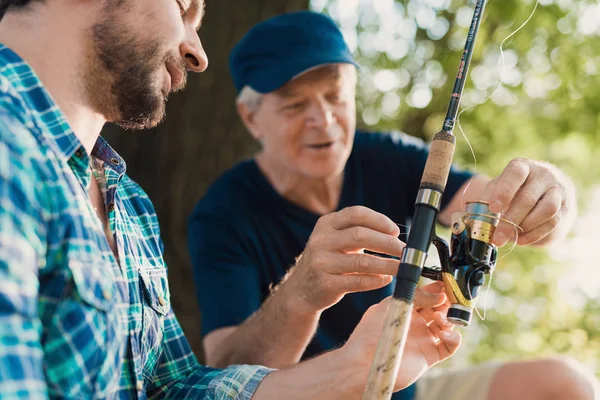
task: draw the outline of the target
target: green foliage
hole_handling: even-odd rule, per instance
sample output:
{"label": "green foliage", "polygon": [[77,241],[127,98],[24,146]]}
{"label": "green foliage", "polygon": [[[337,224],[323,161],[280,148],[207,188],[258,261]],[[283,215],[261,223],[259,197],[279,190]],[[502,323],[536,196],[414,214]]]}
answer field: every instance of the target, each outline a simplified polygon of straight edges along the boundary
{"label": "green foliage", "polygon": [[[527,19],[535,5],[535,1],[491,0],[486,6],[462,103],[467,109],[460,117],[461,125],[475,152],[477,163],[459,128],[455,160],[458,164],[495,177],[513,157],[525,157],[549,161],[557,165],[572,177],[578,187],[580,207],[584,215],[598,215],[600,195],[592,205],[591,198],[600,175],[600,23],[597,19],[600,5],[591,1],[545,0],[540,3],[530,22],[504,44],[504,64],[500,55],[500,43]],[[326,12],[339,22],[361,65],[357,108],[360,124],[370,129],[401,130],[428,140],[441,128],[472,15],[474,2],[442,0],[312,0],[313,9]],[[492,359],[517,359],[558,353],[572,355],[600,374],[600,293],[580,290],[578,285],[595,279],[593,266],[600,266],[591,240],[597,226],[582,233],[578,228],[570,241],[561,247],[564,256],[559,257],[546,250],[520,247],[501,260],[489,293],[487,319],[466,329],[463,350],[450,364],[479,362]],[[562,287],[566,281],[575,281],[568,291]],[[501,75],[503,82],[493,97],[484,102],[498,87]]]}

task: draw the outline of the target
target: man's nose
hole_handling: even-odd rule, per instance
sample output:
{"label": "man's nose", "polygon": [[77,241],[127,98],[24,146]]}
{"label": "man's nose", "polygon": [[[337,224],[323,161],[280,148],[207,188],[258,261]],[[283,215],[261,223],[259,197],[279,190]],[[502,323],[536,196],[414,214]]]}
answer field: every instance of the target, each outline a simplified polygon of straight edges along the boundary
{"label": "man's nose", "polygon": [[201,72],[205,71],[208,65],[208,59],[197,34],[194,31],[194,35],[193,35],[180,45],[180,53],[186,64],[188,70],[192,72]]}
{"label": "man's nose", "polygon": [[329,106],[326,102],[322,101],[317,101],[311,105],[307,121],[308,124],[313,127],[318,127],[325,128],[333,124],[334,120],[333,110]]}

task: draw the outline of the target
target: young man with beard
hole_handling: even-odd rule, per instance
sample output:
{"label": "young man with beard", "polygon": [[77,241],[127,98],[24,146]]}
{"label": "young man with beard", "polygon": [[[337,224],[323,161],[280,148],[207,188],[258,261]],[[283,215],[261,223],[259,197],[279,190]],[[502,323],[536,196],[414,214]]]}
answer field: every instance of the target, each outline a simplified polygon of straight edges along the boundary
{"label": "young man with beard", "polygon": [[[285,398],[358,398],[363,390],[385,311],[385,302],[370,309],[346,345],[312,361],[279,371],[257,366],[235,366],[220,370],[199,366],[171,309],[157,218],[146,194],[125,173],[125,163],[99,135],[104,122],[111,121],[131,130],[154,126],[163,119],[168,94],[184,87],[187,71],[202,72],[208,64],[196,31],[202,19],[204,3],[200,0],[96,0],[0,0],[0,121],[0,350],[0,397],[13,399],[76,398],[262,399]],[[404,366],[396,382],[397,390],[407,385],[429,367],[456,352],[461,336],[442,323],[439,312],[448,308],[441,287],[433,285],[419,293],[404,358]],[[347,224],[353,213],[346,213],[333,220],[340,225]]]}
{"label": "young man with beard", "polygon": [[[208,364],[218,366],[242,363],[257,363],[275,367],[287,366],[339,346],[347,340],[366,309],[392,293],[391,281],[399,262],[363,252],[363,249],[400,257],[402,246],[396,246],[399,230],[392,222],[409,224],[428,150],[421,141],[397,134],[356,132],[355,109],[356,64],[333,20],[309,11],[278,16],[253,27],[234,49],[231,56],[231,70],[239,95],[237,102],[239,114],[249,132],[260,142],[262,149],[255,157],[234,167],[213,184],[190,217],[189,242],[195,272]],[[485,200],[524,229],[518,244],[547,243],[563,236],[573,224],[575,213],[575,196],[570,180],[550,164],[521,159],[512,161],[494,181],[478,175],[467,185],[472,174],[455,169],[451,171],[439,221],[448,226],[452,214],[468,199]],[[592,381],[580,374],[574,364],[558,358],[518,363],[493,363],[416,382],[418,399],[592,399]],[[336,215],[353,209],[357,218],[343,227],[335,223]],[[394,399],[413,399],[415,386],[394,395]],[[503,225],[495,241],[502,245],[512,231]],[[367,223],[357,217],[386,220],[386,224]]]}

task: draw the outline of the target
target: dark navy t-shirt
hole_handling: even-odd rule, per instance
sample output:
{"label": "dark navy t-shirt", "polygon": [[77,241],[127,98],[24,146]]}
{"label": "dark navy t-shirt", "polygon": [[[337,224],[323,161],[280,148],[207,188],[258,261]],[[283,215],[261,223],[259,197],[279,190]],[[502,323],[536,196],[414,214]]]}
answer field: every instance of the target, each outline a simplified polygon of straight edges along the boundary
{"label": "dark navy t-shirt", "polygon": [[[239,325],[259,308],[270,292],[295,262],[295,258],[302,253],[319,216],[290,202],[277,193],[252,159],[239,164],[220,177],[209,189],[203,199],[198,203],[189,220],[189,244],[202,320],[202,332],[206,334],[218,328]],[[345,168],[343,185],[338,210],[355,205],[362,205],[384,214],[397,223],[408,224],[414,210],[414,205],[427,155],[427,148],[422,141],[402,134],[366,133],[357,131],[352,152]],[[348,294],[337,304],[322,313],[316,335],[308,346],[303,359],[340,346],[346,341],[368,307],[391,295],[393,284],[383,288],[367,292]],[[452,168],[442,203],[442,209],[472,174]],[[394,395],[394,399],[413,399],[414,386]]]}

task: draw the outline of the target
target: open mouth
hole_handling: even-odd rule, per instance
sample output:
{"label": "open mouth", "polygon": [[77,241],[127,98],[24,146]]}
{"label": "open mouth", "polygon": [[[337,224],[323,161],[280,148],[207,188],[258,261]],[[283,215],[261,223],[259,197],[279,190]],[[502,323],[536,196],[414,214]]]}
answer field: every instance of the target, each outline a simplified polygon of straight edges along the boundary
{"label": "open mouth", "polygon": [[314,144],[310,144],[306,146],[309,148],[314,149],[326,149],[332,146],[333,146],[334,142],[332,141],[328,142],[326,142]]}

